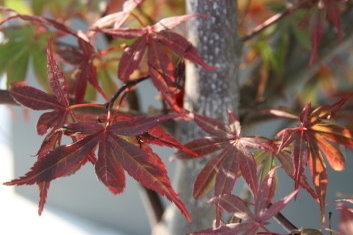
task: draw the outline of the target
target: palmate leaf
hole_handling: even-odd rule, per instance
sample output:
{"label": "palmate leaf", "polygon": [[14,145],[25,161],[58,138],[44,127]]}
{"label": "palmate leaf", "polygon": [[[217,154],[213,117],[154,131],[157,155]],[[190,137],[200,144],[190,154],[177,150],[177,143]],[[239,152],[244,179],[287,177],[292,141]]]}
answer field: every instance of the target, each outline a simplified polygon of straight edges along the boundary
{"label": "palmate leaf", "polygon": [[[88,161],[91,161],[95,166],[95,171],[97,176],[100,180],[112,193],[117,194],[123,192],[125,185],[125,171],[131,176],[146,187],[155,191],[165,196],[175,204],[185,216],[187,220],[191,220],[189,213],[177,194],[172,187],[166,171],[166,167],[157,154],[147,145],[148,141],[138,141],[139,136],[146,140],[150,129],[153,143],[179,148],[185,150],[180,143],[170,137],[161,128],[155,127],[162,122],[175,117],[174,114],[149,117],[145,116],[134,117],[130,115],[122,115],[112,116],[110,121],[106,123],[96,122],[87,122],[69,123],[64,126],[62,133],[71,137],[75,141],[71,144],[58,146],[52,150],[44,143],[37,160],[34,164],[30,171],[23,176],[6,183],[8,185],[38,184],[40,191],[39,213],[43,209],[48,189],[51,181],[57,178],[72,174]],[[57,139],[58,132],[54,132],[45,140],[50,144]],[[97,158],[92,156],[98,145]],[[160,135],[161,140],[157,139]]]}
{"label": "palmate leaf", "polygon": [[116,138],[114,140],[115,148],[119,157],[120,162],[126,171],[134,178],[141,183],[146,187],[152,189],[160,194],[164,195],[177,206],[184,215],[188,221],[191,221],[191,218],[186,208],[180,199],[178,199],[177,194],[173,189],[167,174],[166,168],[164,164],[156,154],[148,146],[144,146],[141,150],[138,146],[127,143],[124,139]]}
{"label": "palmate leaf", "polygon": [[74,173],[86,160],[86,156],[92,149],[96,144],[97,141],[95,136],[90,136],[89,138],[85,138],[70,145],[60,146],[52,151],[48,152],[48,154],[38,159],[29,172],[24,176],[4,184],[9,185],[19,185],[39,183],[51,180]]}
{"label": "palmate leaf", "polygon": [[72,46],[66,45],[60,47],[56,50],[56,54],[62,58],[68,63],[73,66],[72,75],[72,79],[70,83],[70,88],[71,92],[74,96],[75,103],[80,103],[84,102],[87,85],[90,84],[95,88],[95,91],[99,92],[105,99],[109,98],[101,87],[98,81],[97,71],[96,67],[93,62],[96,56],[96,51],[94,47],[90,42],[86,41],[87,40],[84,36],[80,37],[78,34],[77,39],[79,47],[77,48]]}
{"label": "palmate leaf", "polygon": [[194,156],[188,153],[179,151],[176,156],[181,159],[192,159],[196,157],[203,157],[214,152],[214,157],[206,164],[197,177],[194,186],[193,196],[197,198],[201,197],[207,193],[214,184],[216,197],[225,193],[229,193],[233,190],[238,173],[240,172],[245,181],[249,186],[254,195],[258,192],[257,166],[253,154],[249,149],[257,149],[270,150],[271,148],[267,141],[263,138],[259,137],[243,137],[239,136],[240,132],[240,125],[234,114],[228,111],[228,125],[217,120],[197,114],[193,114],[194,121],[207,133],[212,136],[197,139],[185,144],[185,147],[198,154]]}
{"label": "palmate leaf", "polygon": [[199,231],[191,234],[218,234],[222,235],[235,234],[255,234],[261,228],[265,228],[269,220],[285,207],[295,196],[298,192],[298,190],[294,191],[280,200],[275,202],[272,205],[271,201],[274,195],[275,189],[275,182],[274,175],[277,168],[273,168],[263,180],[259,186],[255,197],[254,198],[255,202],[253,203],[254,209],[250,211],[249,203],[237,196],[232,194],[222,194],[210,200],[220,209],[238,218],[243,222],[239,223],[231,223],[222,225],[216,228]]}
{"label": "palmate leaf", "polygon": [[[175,203],[188,220],[191,219],[187,210],[181,201],[177,197],[177,195],[171,186],[170,181],[167,175],[166,167],[160,159],[145,142],[137,142],[137,136],[143,136],[149,133],[149,129],[153,129],[151,133],[155,136],[154,142],[158,143],[157,136],[166,136],[163,130],[155,127],[159,123],[175,116],[173,115],[167,115],[163,116],[147,117],[142,116],[129,119],[125,116],[115,118],[113,123],[104,128],[97,124],[97,129],[102,128],[99,132],[100,138],[98,156],[98,160],[96,164],[96,172],[98,176],[107,187],[114,193],[120,193],[124,188],[122,168],[130,174],[134,178],[145,186],[165,196],[170,200]],[[71,124],[69,128],[82,133],[86,133],[87,129],[84,128],[84,124]],[[181,144],[174,143],[173,147],[181,146]],[[95,130],[94,125],[88,129]],[[130,139],[126,137],[122,138],[122,136],[130,136]],[[162,139],[159,144],[164,145]],[[157,131],[162,133],[155,133]]]}
{"label": "palmate leaf", "polygon": [[53,93],[53,95],[44,92],[32,87],[24,85],[23,83],[13,83],[10,89],[11,96],[21,104],[34,110],[54,110],[52,111],[43,113],[40,117],[37,123],[37,132],[41,135],[45,134],[50,129],[55,130],[62,127],[65,124],[70,113],[69,104],[69,94],[68,83],[63,73],[56,63],[51,46],[52,40],[49,40],[47,51],[47,59],[48,75],[49,85]]}
{"label": "palmate leaf", "polygon": [[333,123],[333,117],[350,97],[348,96],[331,105],[324,105],[312,110],[310,103],[304,107],[300,115],[300,119],[296,128],[288,128],[281,131],[278,135],[282,137],[282,141],[279,147],[280,152],[289,146],[294,164],[294,170],[293,175],[296,190],[302,182],[302,178],[305,168],[309,163],[310,172],[317,197],[313,197],[319,200],[322,218],[322,222],[324,222],[325,217],[325,199],[327,186],[328,182],[326,166],[324,156],[330,165],[334,170],[343,170],[345,167],[345,161],[343,153],[339,150],[339,145],[343,145],[349,147],[353,147],[353,134],[351,130]]}
{"label": "palmate leaf", "polygon": [[41,214],[46,200],[47,192],[50,182],[56,178],[66,176],[71,174],[77,171],[88,159],[88,154],[96,144],[97,141],[95,136],[90,136],[90,138],[86,138],[76,142],[70,145],[61,146],[49,152],[44,156],[38,159],[29,172],[23,176],[19,178],[3,184],[8,185],[13,185],[38,184],[40,191],[40,201],[39,206],[38,213]]}
{"label": "palmate leaf", "polygon": [[155,87],[159,90],[168,104],[176,111],[182,111],[176,102],[177,86],[175,75],[175,68],[170,53],[172,51],[183,59],[187,59],[202,66],[205,69],[212,70],[217,69],[205,63],[198,53],[195,47],[183,37],[169,30],[179,24],[200,15],[189,14],[180,16],[162,19],[154,25],[141,28],[110,28],[98,27],[92,28],[93,31],[106,33],[115,37],[129,39],[136,38],[136,41],[126,49],[121,57],[117,74],[119,79],[126,83],[130,79],[130,75],[140,66],[145,53],[147,52],[147,62],[149,74]]}

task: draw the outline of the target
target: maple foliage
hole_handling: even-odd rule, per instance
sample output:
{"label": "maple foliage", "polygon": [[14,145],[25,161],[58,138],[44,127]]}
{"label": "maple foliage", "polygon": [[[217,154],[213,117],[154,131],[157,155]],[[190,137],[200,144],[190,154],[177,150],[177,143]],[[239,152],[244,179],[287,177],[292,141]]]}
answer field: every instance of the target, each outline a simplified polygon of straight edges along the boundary
{"label": "maple foliage", "polygon": [[[250,149],[268,152],[266,156],[275,155],[279,160],[282,167],[295,182],[294,190],[288,198],[293,198],[301,187],[305,188],[320,204],[322,222],[324,222],[326,204],[325,199],[328,181],[324,156],[333,169],[337,171],[343,170],[345,166],[344,154],[339,150],[339,145],[352,146],[353,135],[352,131],[333,122],[334,116],[350,97],[350,95],[331,105],[323,105],[313,110],[310,104],[306,105],[298,118],[299,120],[297,127],[283,129],[276,136],[279,140],[275,139],[272,141],[260,136],[240,137],[241,127],[240,123],[232,112],[228,111],[228,123],[224,124],[218,120],[196,114],[190,114],[198,126],[211,136],[193,140],[184,146],[197,153],[197,156],[179,151],[176,156],[181,159],[192,159],[206,156],[212,153],[216,153],[205,165],[198,175],[195,181],[193,194],[194,198],[200,198],[214,188],[214,202],[217,212],[216,223],[217,229],[211,229],[194,233],[197,234],[227,234],[245,230],[247,234],[254,234],[262,225],[260,221],[251,220],[250,224],[245,223],[221,226],[220,209],[233,213],[241,213],[247,217],[242,219],[256,218],[260,219],[249,212],[245,203],[239,204],[240,198],[231,194],[238,176],[242,175],[251,190],[255,203],[255,211],[260,211],[256,207],[257,203],[269,205],[270,199],[264,204],[255,200],[263,200],[272,194],[264,183],[260,186],[256,183],[259,177],[257,170],[258,166],[253,154]],[[278,110],[267,111],[278,116],[292,119],[297,117],[291,113]],[[313,191],[304,176],[304,169],[308,164],[314,187]],[[267,177],[273,177],[274,169]],[[231,211],[232,206],[239,209],[235,211]],[[273,216],[282,209],[277,209]],[[283,208],[288,201],[282,204]],[[264,178],[264,182],[269,179]],[[220,202],[224,203],[222,207]],[[271,158],[267,158],[272,162]]]}
{"label": "maple foliage", "polygon": [[[59,139],[55,138],[53,142],[49,142],[53,147],[45,146],[46,151],[41,150],[37,161],[26,175],[4,184],[11,185],[38,184],[40,188],[40,197],[39,214],[43,208],[48,188],[51,181],[59,177],[70,175],[76,171],[89,160],[90,155],[98,144],[98,159],[95,163],[97,176],[115,194],[122,192],[125,186],[123,168],[127,171],[130,175],[148,187],[166,196],[177,205],[190,221],[190,216],[172,188],[163,163],[155,153],[143,141],[145,139],[157,144],[178,147],[185,150],[185,148],[160,128],[154,127],[160,122],[171,118],[175,115],[165,115],[157,117],[142,117],[122,116],[112,117],[113,121],[106,124],[95,122],[89,123],[69,122],[67,117],[73,114],[69,104],[69,91],[67,81],[56,63],[50,45],[47,50],[48,60],[48,79],[54,95],[50,95],[35,88],[23,85],[14,85],[11,89],[11,95],[20,103],[34,110],[42,110],[53,109],[54,111],[44,113],[38,120],[37,130],[39,134],[45,134],[50,127],[54,131],[64,129],[63,133],[74,137],[75,142],[69,145],[56,146]],[[143,142],[139,146],[136,139],[137,135]],[[118,136],[132,136],[128,141]],[[149,128],[153,128],[153,135],[148,134]],[[159,182],[151,185],[150,182]]]}
{"label": "maple foliage", "polygon": [[[144,185],[164,195],[178,206],[189,221],[190,219],[188,212],[172,188],[163,163],[150,147],[144,143],[144,139],[149,140],[154,143],[176,147],[185,148],[160,128],[154,127],[162,121],[170,119],[176,115],[165,115],[156,117],[149,117],[115,116],[108,120],[106,124],[97,122],[87,123],[66,123],[66,119],[54,122],[56,130],[64,127],[63,133],[76,137],[74,143],[53,148],[44,155],[40,156],[29,172],[24,176],[6,183],[8,185],[39,184],[41,190],[40,194],[41,198],[39,214],[43,208],[49,183],[56,178],[69,175],[76,171],[89,160],[89,156],[98,144],[98,159],[95,163],[95,167],[98,178],[115,194],[123,192],[125,185],[124,169],[133,177]],[[68,91],[65,79],[48,52],[49,75],[50,83],[58,101],[52,96],[33,88],[25,86],[15,86],[12,91],[14,97],[25,106],[35,109],[60,109],[69,110]],[[153,128],[152,135],[148,135],[149,128]],[[34,100],[29,98],[33,94],[37,94]],[[56,113],[50,112],[54,117],[58,117]],[[44,120],[40,117],[39,122]],[[140,141],[136,141],[138,136]]]}
{"label": "maple foliage", "polygon": [[[194,45],[173,29],[184,22],[197,17],[209,20],[208,15],[188,14],[163,18],[158,21],[150,21],[147,15],[136,10],[143,4],[144,0],[125,0],[120,11],[114,12],[116,2],[110,2],[107,7],[107,14],[89,23],[86,31],[72,29],[64,20],[24,14],[2,7],[0,11],[6,16],[0,23],[1,28],[12,20],[19,19],[33,25],[37,30],[27,38],[43,37],[47,42],[45,50],[47,73],[46,91],[30,86],[26,81],[12,82],[8,92],[16,102],[28,108],[42,112],[37,122],[37,133],[45,137],[37,152],[37,159],[26,174],[3,184],[8,185],[37,185],[39,189],[39,215],[43,211],[50,185],[53,180],[73,174],[87,163],[93,164],[95,173],[100,181],[114,194],[121,194],[126,186],[126,173],[146,187],[164,196],[177,206],[187,220],[191,221],[190,213],[172,186],[164,162],[154,151],[151,145],[155,145],[177,149],[176,157],[181,160],[208,159],[195,179],[192,196],[197,200],[212,192],[213,197],[209,205],[215,207],[216,215],[214,227],[195,232],[190,234],[274,234],[266,227],[303,188],[320,204],[321,218],[324,225],[326,202],[326,194],[329,183],[327,164],[335,171],[343,171],[347,164],[341,147],[353,148],[353,131],[341,123],[335,121],[334,117],[350,99],[351,95],[345,96],[335,103],[314,108],[310,103],[305,105],[299,115],[278,109],[267,109],[264,113],[297,121],[295,126],[282,128],[274,137],[243,136],[241,119],[229,109],[226,122],[186,110],[183,106],[185,66],[187,60],[206,70],[212,71],[218,69],[204,61]],[[301,28],[306,22],[310,33],[311,49],[309,63],[315,61],[328,21],[333,25],[339,38],[343,37],[340,17],[342,0],[319,0],[315,1],[300,1],[286,12],[305,10]],[[136,87],[149,78],[168,107],[161,113],[151,115],[133,112],[124,103],[128,94]],[[160,126],[165,122],[178,119],[193,122],[204,131],[205,136],[182,144]],[[339,226],[341,234],[351,234],[353,215],[350,199],[336,200],[337,207],[341,214]],[[276,177],[281,169],[294,181],[294,190],[278,201],[273,202],[278,187]],[[105,72],[105,63],[114,63],[114,82],[115,94],[111,95],[103,87],[103,82],[99,75]],[[242,198],[234,193],[239,177],[243,179],[250,194],[249,198]],[[95,44],[101,35],[115,38],[103,50]],[[258,9],[267,9],[262,1],[255,1],[256,8],[250,6],[250,17]],[[94,96],[101,95],[105,103],[96,103],[86,98],[91,96],[90,90],[94,90]],[[1,70],[12,70],[18,59],[0,66],[9,67]],[[229,214],[234,219],[226,222],[223,214]],[[66,37],[75,39],[73,44],[64,42]],[[72,141],[68,144],[63,144],[63,137]],[[269,56],[271,63],[276,64],[274,56]],[[263,58],[270,53],[263,48]],[[257,25],[260,20],[253,16]],[[105,58],[111,52],[112,58]],[[262,69],[270,69],[266,64]],[[150,24],[143,21],[144,16]],[[14,44],[8,43],[10,49]],[[26,56],[25,65],[29,62]]]}
{"label": "maple foliage", "polygon": [[326,105],[313,109],[310,104],[306,105],[301,112],[297,126],[293,128],[285,128],[276,135],[282,138],[279,150],[280,152],[291,144],[291,156],[293,160],[294,168],[293,172],[296,190],[299,187],[302,175],[306,166],[309,165],[310,173],[312,177],[314,186],[319,199],[322,218],[324,221],[325,211],[325,199],[327,186],[328,182],[326,166],[324,156],[332,168],[337,171],[345,169],[345,159],[343,153],[339,150],[339,145],[343,145],[349,147],[353,147],[353,131],[333,123],[333,118],[336,113],[347,100],[349,96],[342,99],[336,103],[331,105]]}
{"label": "maple foliage", "polygon": [[105,33],[115,37],[129,39],[138,38],[133,44],[126,48],[122,56],[118,69],[117,75],[119,79],[125,82],[129,80],[131,75],[140,65],[146,51],[147,51],[148,68],[149,74],[155,86],[162,94],[169,105],[176,111],[180,111],[181,107],[177,104],[178,84],[175,76],[176,70],[173,62],[173,58],[169,55],[168,49],[175,53],[183,59],[187,59],[200,65],[207,70],[215,70],[216,68],[205,63],[198,53],[195,47],[183,37],[169,30],[181,23],[195,17],[200,17],[200,15],[194,15],[190,14],[186,15],[173,17],[163,19],[153,25],[140,28],[122,28],[116,27],[121,25],[119,17],[114,23],[114,28],[100,28],[101,24],[95,25],[92,30]]}
{"label": "maple foliage", "polygon": [[109,98],[105,92],[101,87],[97,79],[97,70],[93,63],[95,58],[98,56],[94,48],[91,43],[87,41],[80,37],[77,38],[79,48],[68,46],[61,46],[57,51],[57,55],[69,62],[74,66],[72,73],[73,78],[69,88],[75,96],[75,102],[80,103],[84,102],[84,98],[86,90],[88,84],[91,84],[107,101]]}
{"label": "maple foliage", "polygon": [[278,168],[273,168],[263,180],[259,186],[254,198],[253,211],[249,210],[249,203],[245,201],[240,197],[233,194],[223,194],[213,198],[211,201],[213,203],[223,210],[242,221],[241,223],[230,223],[217,227],[196,232],[190,234],[220,234],[218,235],[227,234],[255,234],[260,228],[269,233],[269,230],[266,228],[267,222],[270,219],[283,209],[290,200],[293,199],[298,192],[298,190],[294,191],[280,200],[273,203],[270,203],[274,195],[276,187],[275,186],[275,170]]}
{"label": "maple foliage", "polygon": [[[38,152],[38,159],[27,174],[4,184],[9,185],[38,184],[40,190],[39,215],[43,210],[50,183],[54,179],[72,174],[88,161],[94,164],[96,173],[99,179],[115,194],[121,193],[125,187],[124,170],[143,185],[165,196],[177,205],[187,220],[191,220],[189,213],[171,186],[165,166],[157,154],[156,155],[147,143],[176,148],[195,154],[157,126],[160,122],[177,117],[173,114],[148,117],[144,116],[139,117],[114,113],[112,105],[123,90],[119,90],[107,106],[107,113],[99,118],[86,120],[86,117],[75,113],[76,108],[91,106],[86,104],[82,104],[86,88],[86,82],[90,82],[94,87],[104,95],[96,79],[96,70],[92,63],[95,53],[92,44],[87,41],[90,34],[75,33],[61,23],[41,17],[16,14],[8,18],[4,22],[14,18],[19,18],[32,22],[36,22],[48,26],[52,26],[59,30],[59,34],[70,34],[78,39],[79,49],[70,47],[59,50],[57,55],[53,52],[54,38],[48,41],[47,52],[48,79],[52,94],[47,93],[21,83],[14,83],[10,90],[12,97],[21,104],[34,110],[52,110],[42,114],[38,120],[37,131],[40,135],[47,134]],[[208,68],[213,68],[202,61],[200,56],[191,54],[197,52],[190,43],[175,33],[169,32],[165,35],[172,35],[174,39],[182,39],[180,48],[175,41],[170,40],[165,42],[178,53],[181,54],[182,47],[191,47],[191,52],[184,52],[183,57],[193,60]],[[76,66],[73,89],[70,89],[68,81],[58,64],[55,56],[62,58]],[[130,12],[138,5],[139,1],[127,1],[119,14],[121,23],[128,17]],[[192,17],[190,16],[161,20],[162,24],[174,26]],[[113,18],[117,27],[116,14],[98,21],[94,26],[109,24],[109,19]],[[61,138],[65,135],[70,136],[73,140],[72,144],[61,145]],[[174,73],[169,77],[174,81]],[[70,100],[72,93],[76,99]],[[155,26],[157,31],[162,30]],[[105,105],[92,105],[101,107]],[[161,75],[165,71],[159,71]],[[124,90],[129,86],[123,86]],[[167,90],[162,90],[167,94]]]}
{"label": "maple foliage", "polygon": [[62,127],[70,115],[69,102],[68,83],[63,73],[58,66],[55,61],[51,47],[51,45],[48,45],[47,54],[48,67],[49,69],[48,74],[49,84],[53,94],[49,94],[35,88],[22,84],[13,83],[10,90],[12,97],[22,104],[34,110],[54,110],[52,111],[43,113],[38,120],[37,129],[38,134],[43,135],[50,129],[55,130]]}
{"label": "maple foliage", "polygon": [[[240,123],[232,112],[228,111],[228,123],[224,124],[218,120],[197,114],[193,114],[193,120],[207,133],[212,135],[210,136],[194,140],[184,145],[189,149],[197,153],[197,157],[203,157],[216,151],[221,150],[215,157],[208,161],[197,177],[195,182],[193,194],[195,198],[199,198],[206,194],[214,178],[215,180],[215,196],[230,193],[233,189],[236,182],[238,171],[240,171],[244,179],[247,183],[255,197],[258,190],[257,175],[257,166],[253,155],[249,148],[262,149],[270,149],[266,142],[260,138],[244,137],[240,137]],[[196,156],[183,152],[178,152],[176,156],[180,159],[192,159]]]}

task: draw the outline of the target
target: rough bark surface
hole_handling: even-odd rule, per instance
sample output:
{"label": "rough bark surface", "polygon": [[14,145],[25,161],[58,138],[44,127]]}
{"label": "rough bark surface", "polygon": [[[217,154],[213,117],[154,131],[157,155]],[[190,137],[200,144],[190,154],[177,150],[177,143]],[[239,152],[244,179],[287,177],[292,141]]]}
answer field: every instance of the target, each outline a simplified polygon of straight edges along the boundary
{"label": "rough bark surface", "polygon": [[[208,16],[194,19],[188,22],[188,38],[197,48],[201,55],[207,63],[218,68],[216,71],[207,71],[194,64],[187,63],[186,68],[186,81],[184,105],[187,109],[203,115],[224,120],[226,116],[227,109],[233,110],[236,114],[238,107],[238,92],[237,77],[241,51],[241,44],[237,32],[236,0],[187,0],[187,13],[204,14]],[[197,175],[206,161],[206,159],[182,161],[177,163],[174,180],[176,189],[184,203],[191,213],[192,219],[192,223],[188,223],[178,210],[174,207],[168,208],[164,216],[164,222],[168,231],[163,231],[163,234],[183,234],[205,228],[211,227],[214,217],[214,208],[207,202],[212,195],[200,200],[195,200],[192,196],[193,184]],[[183,143],[205,135],[200,129],[196,128],[194,123],[182,123],[178,128],[177,133]]]}

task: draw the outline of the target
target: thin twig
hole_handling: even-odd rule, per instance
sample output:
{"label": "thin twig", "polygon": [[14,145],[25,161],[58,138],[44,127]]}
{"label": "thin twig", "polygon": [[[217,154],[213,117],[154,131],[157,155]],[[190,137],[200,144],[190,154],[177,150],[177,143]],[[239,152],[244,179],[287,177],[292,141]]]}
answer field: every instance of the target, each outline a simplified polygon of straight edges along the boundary
{"label": "thin twig", "polygon": [[106,103],[107,110],[110,112],[111,111],[115,101],[121,95],[128,89],[149,78],[150,78],[150,76],[146,76],[144,77],[143,77],[129,81],[119,88],[119,89],[110,100],[110,101]]}
{"label": "thin twig", "polygon": [[296,11],[306,4],[309,1],[307,0],[303,1],[301,1],[297,4],[291,7],[280,13],[274,15],[257,26],[245,36],[242,38],[241,39],[243,42],[248,40],[254,37],[272,25],[276,23],[288,15],[289,15]]}
{"label": "thin twig", "polygon": [[275,220],[288,232],[290,232],[294,230],[295,230],[299,229],[290,221],[280,212],[278,212],[274,217]]}

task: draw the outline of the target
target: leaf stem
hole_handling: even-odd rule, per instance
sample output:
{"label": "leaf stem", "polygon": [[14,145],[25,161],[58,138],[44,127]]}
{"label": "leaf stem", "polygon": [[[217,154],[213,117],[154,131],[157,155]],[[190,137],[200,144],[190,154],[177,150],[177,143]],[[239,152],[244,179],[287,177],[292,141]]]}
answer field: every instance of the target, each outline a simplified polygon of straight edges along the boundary
{"label": "leaf stem", "polygon": [[93,107],[102,108],[102,104],[94,103],[80,103],[78,104],[74,104],[69,106],[69,107],[71,110],[81,108],[89,107]]}
{"label": "leaf stem", "polygon": [[141,77],[127,82],[122,86],[119,89],[114,95],[105,105],[108,111],[108,117],[113,107],[114,102],[118,99],[118,97],[124,93],[125,91],[133,86],[134,86],[141,82],[150,78],[149,74],[148,76]]}
{"label": "leaf stem", "polygon": [[[275,216],[274,214],[274,218],[277,222],[279,224],[286,230],[288,231],[286,232],[290,232],[294,230],[295,230],[299,229],[280,212],[278,212]],[[271,203],[267,206],[269,207],[273,204]]]}
{"label": "leaf stem", "polygon": [[303,0],[305,1],[301,1],[297,4],[291,7],[280,13],[278,13],[269,18],[257,26],[246,35],[240,39],[242,40],[240,41],[246,41],[254,37],[272,25],[276,23],[288,15],[289,15],[296,11],[305,5],[308,1],[309,0]]}

